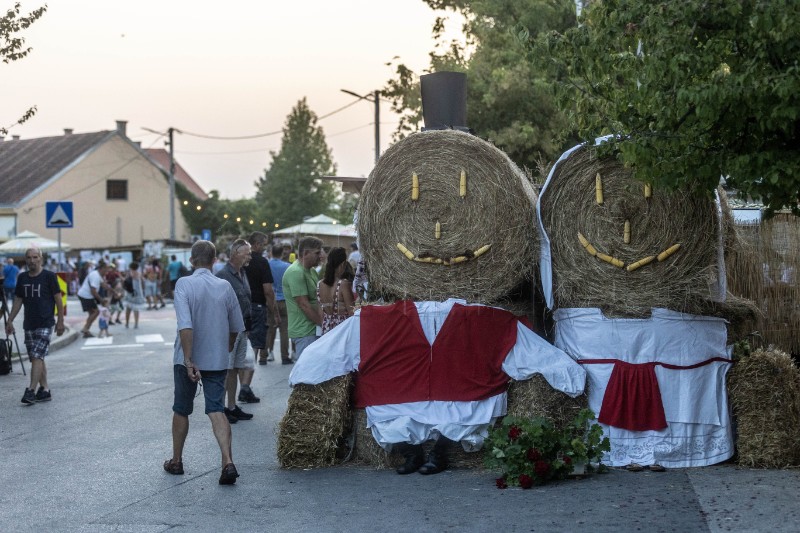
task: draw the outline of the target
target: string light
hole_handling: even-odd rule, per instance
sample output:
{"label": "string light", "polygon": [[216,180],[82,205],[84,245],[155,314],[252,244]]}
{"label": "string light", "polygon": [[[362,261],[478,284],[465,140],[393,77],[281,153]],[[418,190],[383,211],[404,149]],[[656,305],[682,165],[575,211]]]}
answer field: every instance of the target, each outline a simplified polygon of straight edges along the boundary
{"label": "string light", "polygon": [[274,227],[277,228],[279,228],[279,224],[277,223],[275,223]]}
{"label": "string light", "polygon": [[199,211],[203,208],[201,207],[203,206],[199,205],[195,208]]}
{"label": "string light", "polygon": [[225,219],[229,218],[229,216],[226,212],[223,216]]}
{"label": "string light", "polygon": [[267,223],[266,222],[262,222],[262,227],[266,227],[267,225]]}
{"label": "string light", "polygon": [[241,217],[236,217],[236,222],[241,222]]}
{"label": "string light", "polygon": [[254,220],[250,219],[249,222],[250,225],[253,225],[254,224]]}
{"label": "string light", "polygon": [[185,206],[189,204],[188,200],[184,200],[183,202],[183,206],[184,204]]}

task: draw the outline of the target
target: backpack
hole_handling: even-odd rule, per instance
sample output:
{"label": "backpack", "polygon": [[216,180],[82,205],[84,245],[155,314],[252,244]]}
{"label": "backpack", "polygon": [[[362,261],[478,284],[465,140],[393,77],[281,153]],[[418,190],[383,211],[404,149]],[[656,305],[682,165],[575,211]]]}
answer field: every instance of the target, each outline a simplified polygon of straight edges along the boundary
{"label": "backpack", "polygon": [[179,268],[178,276],[179,278],[187,276],[191,273],[188,268],[181,263],[180,270]]}
{"label": "backpack", "polygon": [[4,340],[0,340],[0,375],[5,375],[9,374],[12,370],[12,360],[11,362],[12,344],[9,338]]}
{"label": "backpack", "polygon": [[123,284],[123,286],[126,292],[131,293],[129,294],[134,294],[134,290],[132,277],[128,276],[124,279]]}

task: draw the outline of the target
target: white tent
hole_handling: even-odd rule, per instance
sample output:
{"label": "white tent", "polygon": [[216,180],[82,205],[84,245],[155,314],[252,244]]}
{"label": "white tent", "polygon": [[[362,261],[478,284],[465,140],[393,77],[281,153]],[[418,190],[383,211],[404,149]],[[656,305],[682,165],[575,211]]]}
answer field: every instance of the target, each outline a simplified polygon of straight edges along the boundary
{"label": "white tent", "polygon": [[345,244],[355,239],[356,235],[355,227],[352,225],[344,225],[332,218],[323,214],[310,218],[299,224],[278,230],[272,232],[276,237],[303,236],[314,236],[320,238],[327,245],[342,245],[343,240]]}
{"label": "white tent", "polygon": [[[37,248],[43,253],[48,253],[57,252],[59,248],[57,241],[42,237],[39,235],[30,231],[23,231],[14,238],[0,245],[0,253],[22,255],[28,248]],[[70,251],[70,244],[61,241],[61,252]]]}
{"label": "white tent", "polygon": [[299,224],[278,230],[273,232],[274,235],[318,235],[348,237],[355,237],[356,233],[353,225],[343,225],[334,219],[323,214],[310,218]]}

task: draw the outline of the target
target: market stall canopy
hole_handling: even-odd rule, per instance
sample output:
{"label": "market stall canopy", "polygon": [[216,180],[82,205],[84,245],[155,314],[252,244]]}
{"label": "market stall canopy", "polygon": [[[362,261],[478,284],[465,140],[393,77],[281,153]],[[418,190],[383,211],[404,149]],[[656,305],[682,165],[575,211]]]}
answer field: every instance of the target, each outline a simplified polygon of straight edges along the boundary
{"label": "market stall canopy", "polygon": [[299,224],[278,230],[273,232],[274,235],[304,235],[346,237],[356,237],[355,227],[351,225],[344,225],[332,218],[323,214],[310,218]]}
{"label": "market stall canopy", "polygon": [[[0,253],[23,255],[28,248],[37,248],[43,253],[57,252],[59,248],[57,241],[42,237],[39,235],[30,231],[23,231],[14,238],[0,245]],[[61,252],[70,251],[70,244],[61,241]]]}

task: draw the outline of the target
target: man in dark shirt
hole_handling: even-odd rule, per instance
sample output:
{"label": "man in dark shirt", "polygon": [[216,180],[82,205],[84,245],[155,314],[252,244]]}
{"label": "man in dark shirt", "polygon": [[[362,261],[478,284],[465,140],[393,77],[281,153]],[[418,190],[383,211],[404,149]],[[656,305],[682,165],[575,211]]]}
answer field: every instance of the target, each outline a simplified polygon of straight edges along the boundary
{"label": "man in dark shirt", "polygon": [[[26,388],[22,400],[23,405],[31,405],[36,402],[51,401],[51,395],[47,381],[47,372],[44,359],[49,352],[50,340],[54,324],[57,336],[64,334],[64,311],[60,287],[55,273],[42,269],[42,254],[38,248],[29,248],[25,254],[27,271],[19,275],[15,291],[15,297],[6,326],[6,334],[11,336],[15,331],[13,321],[23,305],[25,306],[23,327],[25,336],[25,344],[31,364],[30,387]],[[58,320],[54,319],[54,308],[58,313]],[[38,392],[35,388],[39,385]]]}
{"label": "man in dark shirt", "polygon": [[[279,326],[281,319],[277,309],[275,294],[273,288],[273,279],[269,263],[263,254],[268,242],[268,236],[261,232],[253,232],[249,238],[252,249],[250,262],[245,268],[251,289],[253,326],[250,335],[250,343],[260,364],[266,364],[268,354],[272,347],[266,346],[267,332],[267,307]],[[252,392],[241,391],[238,398],[240,402],[252,402]]]}

